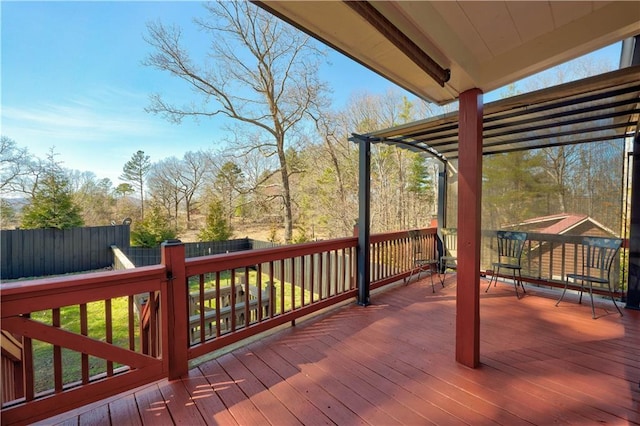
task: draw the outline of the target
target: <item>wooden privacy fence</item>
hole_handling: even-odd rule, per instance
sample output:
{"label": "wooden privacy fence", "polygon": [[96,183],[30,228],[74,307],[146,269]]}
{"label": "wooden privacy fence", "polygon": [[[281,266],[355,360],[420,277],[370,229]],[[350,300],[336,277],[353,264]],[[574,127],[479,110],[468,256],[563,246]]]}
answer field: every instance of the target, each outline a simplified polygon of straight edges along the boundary
{"label": "wooden privacy fence", "polygon": [[129,246],[130,228],[127,224],[113,226],[85,227],[61,230],[57,229],[9,230],[0,230],[0,279],[5,280],[16,279],[26,277],[38,277],[50,275],[56,275],[101,269],[112,266],[113,258],[110,247],[114,245],[126,250]]}
{"label": "wooden privacy fence", "polygon": [[[137,266],[146,266],[160,264],[161,255],[160,248],[130,247],[130,225],[115,225],[113,226],[87,227],[66,229],[4,230],[0,231],[0,280],[10,280],[31,277],[39,277],[97,270],[112,267],[114,260],[110,247],[116,246]],[[247,238],[233,240],[186,243],[186,257],[195,257],[277,246],[275,243],[258,241]]]}
{"label": "wooden privacy fence", "polygon": [[[187,258],[250,250],[257,248],[274,247],[279,245],[274,243],[257,241],[247,238],[237,239],[222,241],[197,242],[185,243],[185,254]],[[161,252],[160,247],[132,247],[124,248],[119,247],[136,266],[144,266],[160,264],[161,260]]]}

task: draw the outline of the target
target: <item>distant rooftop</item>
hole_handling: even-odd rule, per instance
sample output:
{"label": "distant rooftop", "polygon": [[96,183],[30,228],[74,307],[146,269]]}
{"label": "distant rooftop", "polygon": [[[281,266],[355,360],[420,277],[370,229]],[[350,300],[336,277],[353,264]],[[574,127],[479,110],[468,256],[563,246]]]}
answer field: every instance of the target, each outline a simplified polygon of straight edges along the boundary
{"label": "distant rooftop", "polygon": [[570,233],[570,231],[583,224],[589,222],[595,226],[613,235],[617,234],[592,218],[584,214],[564,213],[559,214],[544,216],[528,219],[515,225],[508,226],[511,227],[524,228],[528,231],[549,234],[554,234],[561,235]]}

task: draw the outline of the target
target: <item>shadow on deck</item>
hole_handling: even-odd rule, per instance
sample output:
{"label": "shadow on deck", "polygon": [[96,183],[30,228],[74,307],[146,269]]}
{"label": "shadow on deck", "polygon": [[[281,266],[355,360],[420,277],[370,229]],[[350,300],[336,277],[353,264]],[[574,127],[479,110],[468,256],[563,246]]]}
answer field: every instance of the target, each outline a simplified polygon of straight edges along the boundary
{"label": "shadow on deck", "polygon": [[602,300],[595,311],[599,318],[593,321],[589,304],[577,305],[577,297],[569,297],[558,307],[553,306],[558,293],[527,287],[527,296],[517,301],[512,284],[500,284],[485,294],[486,281],[481,281],[481,367],[474,370],[455,363],[455,276],[448,279],[445,288],[436,287],[436,294],[432,293],[429,278],[376,295],[368,308],[350,305],[272,335],[191,369],[188,375],[174,382],[161,381],[44,421],[39,424],[190,424],[290,425],[295,424],[371,424],[382,425],[441,424],[502,425],[572,423],[640,424],[640,312],[625,310],[621,319],[613,306]]}

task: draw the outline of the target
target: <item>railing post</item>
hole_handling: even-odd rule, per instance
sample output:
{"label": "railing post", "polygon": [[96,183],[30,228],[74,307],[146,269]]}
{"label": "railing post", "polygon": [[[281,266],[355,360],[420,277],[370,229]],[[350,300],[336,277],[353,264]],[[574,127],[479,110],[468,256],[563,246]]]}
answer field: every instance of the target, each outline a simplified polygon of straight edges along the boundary
{"label": "railing post", "polygon": [[168,367],[168,376],[170,380],[175,380],[188,372],[188,311],[187,282],[185,268],[185,245],[179,240],[169,240],[161,243],[161,263],[166,266],[167,278],[167,286],[166,305],[161,307],[162,311],[163,357],[167,357]]}
{"label": "railing post", "polygon": [[371,196],[370,191],[370,170],[371,142],[366,137],[359,139],[359,193],[358,244],[356,253],[358,269],[358,290],[357,303],[362,306],[366,306],[370,304],[370,200]]}
{"label": "railing post", "polygon": [[631,203],[630,224],[629,247],[629,269],[625,309],[640,310],[640,166],[640,136],[636,135],[634,139],[633,148],[633,162],[631,186]]}

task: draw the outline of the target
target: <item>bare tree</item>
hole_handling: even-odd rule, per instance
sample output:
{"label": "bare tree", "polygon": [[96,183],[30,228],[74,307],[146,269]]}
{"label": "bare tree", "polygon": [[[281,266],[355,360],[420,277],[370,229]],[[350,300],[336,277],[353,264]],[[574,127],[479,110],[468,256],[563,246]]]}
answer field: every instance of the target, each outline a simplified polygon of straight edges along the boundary
{"label": "bare tree", "polygon": [[[557,208],[561,213],[577,208],[570,206],[569,199],[575,187],[570,176],[588,174],[593,166],[591,161],[584,162],[583,150],[588,150],[587,157],[591,158],[590,151],[593,146],[581,145],[560,145],[559,146],[544,148],[541,151],[546,160],[543,166],[546,173],[552,184],[552,190],[556,200]],[[604,73],[611,70],[605,62],[599,62],[584,58],[579,58],[540,74],[529,80],[526,85],[528,91],[538,90],[545,87],[549,87],[570,81]],[[554,140],[553,142],[558,143],[562,140]],[[593,214],[589,209],[588,214]],[[590,169],[584,169],[586,165]]]}
{"label": "bare tree", "polygon": [[26,148],[20,148],[14,140],[5,136],[0,136],[0,194],[19,193],[33,197],[36,188],[44,172],[45,167],[43,160],[33,157]]}
{"label": "bare tree", "polygon": [[200,192],[207,170],[210,166],[209,155],[202,151],[192,152],[194,151],[185,152],[182,162],[183,166],[180,171],[180,175],[179,179],[182,184],[182,190],[184,197],[187,222],[187,227],[190,226],[192,212],[196,205],[196,195]]}
{"label": "bare tree", "polygon": [[182,80],[201,98],[200,102],[179,106],[167,102],[158,94],[152,95],[150,110],[178,123],[185,117],[210,117],[222,115],[258,130],[262,137],[245,142],[245,150],[258,149],[266,155],[274,155],[278,157],[282,200],[284,208],[285,241],[291,241],[293,224],[289,166],[287,162],[286,147],[289,133],[304,120],[306,111],[312,106],[323,102],[324,85],[319,81],[317,72],[321,53],[310,38],[248,2],[219,2],[205,5],[209,17],[196,20],[197,25],[212,36],[211,51],[201,65],[197,65],[182,42],[180,28],[166,26],[161,23],[149,23],[146,40],[155,50],[145,61],[146,65],[165,71]]}
{"label": "bare tree", "polygon": [[353,143],[348,141],[348,131],[344,125],[344,115],[332,114],[319,112],[313,116],[317,133],[322,141],[320,152],[316,154],[310,148],[312,160],[320,174],[313,183],[315,201],[314,210],[311,214],[325,216],[332,225],[328,231],[329,236],[335,231],[337,236],[351,235],[354,222],[354,213],[357,209],[356,197],[357,191],[357,159],[354,154],[356,147]]}
{"label": "bare tree", "polygon": [[242,170],[235,162],[227,161],[219,167],[218,173],[216,173],[213,185],[220,196],[220,204],[225,212],[228,220],[230,222],[234,214],[234,207],[235,199],[242,193],[242,189],[244,178]]}
{"label": "bare tree", "polygon": [[85,226],[99,226],[108,225],[115,216],[116,199],[111,180],[107,178],[98,179],[94,172],[86,171],[73,170],[67,172],[75,203],[80,207]]}
{"label": "bare tree", "polygon": [[181,178],[182,164],[180,160],[175,157],[169,157],[154,164],[150,169],[148,180],[148,185],[151,197],[158,207],[162,206],[166,212],[166,216],[174,220],[174,230],[178,230],[179,210],[180,205],[184,199],[184,192],[182,186]]}
{"label": "bare tree", "polygon": [[5,136],[0,136],[0,192],[4,193],[13,190],[16,183],[20,177],[28,173],[29,155],[27,149],[18,147],[15,141]]}

